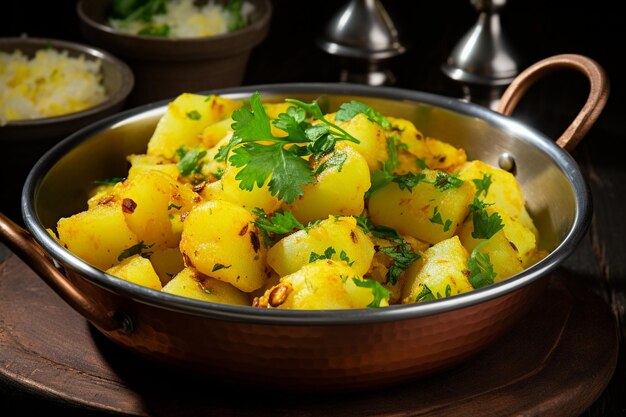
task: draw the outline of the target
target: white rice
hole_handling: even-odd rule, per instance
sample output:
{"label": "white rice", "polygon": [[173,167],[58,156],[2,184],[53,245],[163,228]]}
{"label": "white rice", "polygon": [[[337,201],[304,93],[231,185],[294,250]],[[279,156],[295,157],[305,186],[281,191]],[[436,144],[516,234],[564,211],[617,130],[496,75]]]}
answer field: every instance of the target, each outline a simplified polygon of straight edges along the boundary
{"label": "white rice", "polygon": [[0,52],[0,126],[12,120],[31,119],[64,115],[86,109],[102,102],[108,97],[101,81],[101,61],[87,59],[83,56],[69,57],[67,51],[59,51],[48,48],[39,50],[31,59],[18,50],[12,53]]}
{"label": "white rice", "polygon": [[[152,19],[151,25],[156,26],[168,25],[170,29],[167,38],[204,37],[227,33],[230,24],[233,18],[227,10],[220,4],[216,4],[214,0],[210,0],[204,5],[200,7],[196,6],[193,0],[167,0],[167,13],[154,15]],[[143,21],[130,21],[114,19],[110,19],[109,24],[116,30],[130,34],[137,34],[146,27],[147,23]],[[254,9],[254,5],[243,1],[241,13],[245,22]]]}

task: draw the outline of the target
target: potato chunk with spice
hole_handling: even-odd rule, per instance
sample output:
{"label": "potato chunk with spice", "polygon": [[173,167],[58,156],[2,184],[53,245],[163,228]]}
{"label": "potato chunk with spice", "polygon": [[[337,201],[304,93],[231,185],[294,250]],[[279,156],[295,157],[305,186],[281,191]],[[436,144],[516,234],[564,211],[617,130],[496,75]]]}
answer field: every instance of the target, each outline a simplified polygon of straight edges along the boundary
{"label": "potato chunk with spice", "polygon": [[475,190],[472,185],[454,178],[442,171],[425,170],[421,173],[425,176],[410,190],[402,188],[396,183],[391,183],[371,194],[369,202],[369,216],[374,224],[392,227],[401,233],[433,244],[452,237],[456,232],[457,226],[463,221],[469,210],[468,206],[472,201]]}
{"label": "potato chunk with spice", "polygon": [[474,290],[468,279],[469,273],[467,266],[468,254],[457,236],[453,236],[434,245],[424,252],[421,259],[413,263],[406,272],[406,280],[403,292],[403,303],[411,303],[442,298]]}
{"label": "potato chunk with spice", "polygon": [[105,270],[118,263],[118,258],[123,251],[139,242],[137,235],[129,228],[126,222],[120,205],[95,205],[94,207],[66,218],[61,218],[57,223],[57,230],[59,242],[72,253],[95,267]]}
{"label": "potato chunk with spice", "polygon": [[268,250],[267,263],[282,277],[295,272],[315,258],[321,256],[325,256],[334,260],[347,259],[356,273],[362,275],[368,271],[374,254],[374,248],[371,239],[357,226],[356,219],[350,216],[342,217],[331,216],[306,230],[300,230],[283,238]]}
{"label": "potato chunk with spice", "polygon": [[312,310],[335,309],[345,309],[388,306],[389,292],[374,280],[365,280],[344,262],[337,262],[327,259],[323,259],[305,265],[294,273],[283,277],[277,285],[267,290],[264,295],[254,300],[253,305],[260,307],[286,309],[305,309]]}
{"label": "potato chunk with spice", "polygon": [[138,254],[125,259],[119,264],[107,269],[106,272],[117,277],[133,283],[157,290],[161,290],[162,286],[161,282],[150,261]]}
{"label": "potato chunk with spice", "polygon": [[259,236],[259,232],[253,222],[255,217],[251,212],[240,206],[223,200],[216,200],[201,203],[193,208],[184,221],[180,247],[186,267],[193,267],[201,273],[231,284],[244,292],[251,292],[263,286],[270,274],[266,273],[266,249],[262,244]]}
{"label": "potato chunk with spice", "polygon": [[248,295],[230,284],[207,276],[200,273],[193,268],[187,267],[180,272],[163,287],[162,291],[168,293],[209,302],[238,305],[250,305]]}

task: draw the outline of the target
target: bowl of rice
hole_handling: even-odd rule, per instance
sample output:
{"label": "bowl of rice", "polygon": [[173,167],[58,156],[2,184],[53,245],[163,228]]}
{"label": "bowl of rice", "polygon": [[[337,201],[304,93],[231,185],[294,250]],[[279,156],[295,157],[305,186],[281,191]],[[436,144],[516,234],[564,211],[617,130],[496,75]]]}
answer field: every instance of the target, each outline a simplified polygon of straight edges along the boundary
{"label": "bowl of rice", "polygon": [[77,9],[82,34],[92,44],[112,52],[130,65],[136,77],[135,89],[129,98],[129,103],[136,105],[172,98],[182,92],[197,92],[241,85],[251,51],[267,37],[273,9],[270,0],[131,0],[125,1],[103,0],[78,0]]}
{"label": "bowl of rice", "polygon": [[30,169],[43,153],[66,136],[104,117],[120,111],[133,88],[135,77],[129,66],[104,50],[72,42],[55,39],[23,37],[0,38],[0,146],[5,159],[1,165],[2,177],[9,179],[0,190],[0,211],[14,217],[19,216],[19,203],[22,184]]}

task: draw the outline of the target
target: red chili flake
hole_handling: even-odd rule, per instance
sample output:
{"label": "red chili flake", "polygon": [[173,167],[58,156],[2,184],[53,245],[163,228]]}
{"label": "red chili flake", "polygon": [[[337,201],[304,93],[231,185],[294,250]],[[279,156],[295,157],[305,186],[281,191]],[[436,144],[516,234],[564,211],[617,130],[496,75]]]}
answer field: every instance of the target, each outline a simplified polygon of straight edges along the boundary
{"label": "red chili flake", "polygon": [[129,198],[124,198],[122,202],[122,206],[123,212],[130,214],[134,213],[135,210],[138,204],[131,199]]}
{"label": "red chili flake", "polygon": [[251,243],[255,252],[258,252],[260,248],[260,242],[259,238],[255,232],[251,231],[249,234],[250,236]]}

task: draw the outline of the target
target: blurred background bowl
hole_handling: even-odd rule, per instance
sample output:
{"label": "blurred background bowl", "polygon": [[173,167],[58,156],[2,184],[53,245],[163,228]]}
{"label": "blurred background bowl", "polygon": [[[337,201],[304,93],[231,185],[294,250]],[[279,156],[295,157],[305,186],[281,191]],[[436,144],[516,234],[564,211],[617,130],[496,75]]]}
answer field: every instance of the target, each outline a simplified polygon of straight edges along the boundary
{"label": "blurred background bowl", "polygon": [[172,38],[127,34],[116,30],[107,24],[112,8],[112,0],[79,0],[77,7],[81,32],[90,43],[105,49],[125,60],[131,67],[136,77],[136,86],[129,99],[129,105],[133,106],[173,97],[183,92],[194,92],[241,85],[252,49],[262,42],[268,34],[273,9],[270,0],[246,0],[255,7],[247,25],[243,28],[229,33],[206,37]]}
{"label": "blurred background bowl", "polygon": [[83,56],[88,60],[100,60],[102,77],[101,81],[107,94],[107,99],[99,104],[83,110],[58,116],[10,121],[0,128],[0,148],[5,156],[1,165],[1,178],[9,179],[0,188],[0,211],[17,222],[21,222],[20,200],[22,187],[28,173],[37,160],[49,149],[60,140],[83,127],[121,110],[134,86],[135,78],[129,66],[106,51],[77,43],[45,38],[13,37],[9,38],[0,38],[0,51],[11,54],[18,49],[27,57],[32,57],[41,49],[52,48],[59,51],[66,51],[69,57]]}

